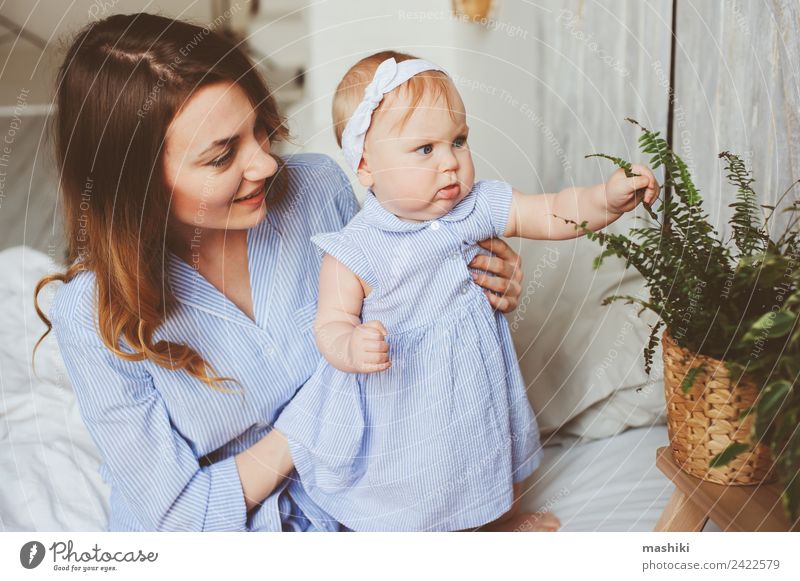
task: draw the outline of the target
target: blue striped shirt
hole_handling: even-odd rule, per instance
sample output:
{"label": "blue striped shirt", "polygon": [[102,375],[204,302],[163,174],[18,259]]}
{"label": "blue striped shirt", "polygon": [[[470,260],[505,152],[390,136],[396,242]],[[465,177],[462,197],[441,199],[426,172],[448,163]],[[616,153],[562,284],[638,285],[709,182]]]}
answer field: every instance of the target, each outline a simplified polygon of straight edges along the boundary
{"label": "blue striped shirt", "polygon": [[[102,342],[96,329],[94,273],[83,272],[59,289],[49,314],[85,423],[102,456],[101,474],[112,487],[109,530],[167,530],[216,531],[337,529],[336,523],[320,522],[308,509],[303,514],[284,485],[248,514],[234,456],[264,438],[288,401],[312,374],[320,358],[311,328],[315,316],[320,258],[309,239],[317,233],[339,231],[359,210],[349,181],[335,162],[324,156],[304,154],[287,158],[290,187],[284,199],[270,208],[266,219],[248,231],[247,242],[255,323],[187,263],[170,254],[169,281],[178,306],[156,331],[154,341],[167,340],[190,345],[212,364],[220,375],[238,378],[244,390],[236,393],[219,393],[182,370],[172,372],[147,361],[131,362],[116,357]],[[123,341],[120,348],[130,351]]]}

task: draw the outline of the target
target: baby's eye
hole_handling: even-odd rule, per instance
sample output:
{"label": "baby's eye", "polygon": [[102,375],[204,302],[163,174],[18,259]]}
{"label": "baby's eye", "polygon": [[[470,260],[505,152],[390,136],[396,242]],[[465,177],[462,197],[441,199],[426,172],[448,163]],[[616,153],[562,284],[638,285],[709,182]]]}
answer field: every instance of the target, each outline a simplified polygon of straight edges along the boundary
{"label": "baby's eye", "polygon": [[209,164],[215,167],[221,167],[227,163],[232,157],[234,152],[232,147],[228,152],[221,156],[211,161]]}
{"label": "baby's eye", "polygon": [[458,148],[459,148],[463,147],[466,143],[466,139],[467,140],[465,136],[461,136],[457,138],[453,141],[453,145]]}
{"label": "baby's eye", "polygon": [[433,151],[433,147],[431,144],[427,144],[418,148],[416,151],[425,155],[429,155]]}

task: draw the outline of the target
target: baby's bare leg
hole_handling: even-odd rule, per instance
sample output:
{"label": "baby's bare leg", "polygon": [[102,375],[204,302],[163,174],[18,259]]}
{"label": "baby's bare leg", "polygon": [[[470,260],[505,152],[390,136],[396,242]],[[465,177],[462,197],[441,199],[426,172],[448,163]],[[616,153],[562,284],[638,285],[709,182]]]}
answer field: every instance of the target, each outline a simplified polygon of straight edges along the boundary
{"label": "baby's bare leg", "polygon": [[496,524],[492,523],[492,528],[484,529],[499,532],[553,532],[558,530],[561,525],[560,520],[553,513],[547,512],[542,513],[520,513],[508,519]]}
{"label": "baby's bare leg", "polygon": [[560,521],[554,514],[549,512],[521,513],[518,512],[522,489],[522,483],[514,483],[514,500],[511,509],[497,520],[487,524],[480,530],[499,532],[552,532],[558,530],[561,525]]}

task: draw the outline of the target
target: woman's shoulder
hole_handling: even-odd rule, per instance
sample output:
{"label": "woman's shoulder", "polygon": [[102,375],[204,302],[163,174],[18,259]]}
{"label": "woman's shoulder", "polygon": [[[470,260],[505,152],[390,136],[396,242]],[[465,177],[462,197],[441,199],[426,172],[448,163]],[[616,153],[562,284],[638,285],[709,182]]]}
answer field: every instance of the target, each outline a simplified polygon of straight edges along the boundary
{"label": "woman's shoulder", "polygon": [[48,312],[48,316],[57,332],[62,331],[67,331],[73,334],[83,335],[94,332],[95,273],[89,270],[81,270],[68,282],[60,285],[56,292]]}
{"label": "woman's shoulder", "polygon": [[326,168],[331,169],[337,169],[341,171],[341,168],[338,164],[331,156],[321,153],[306,152],[302,153],[295,153],[284,156],[283,159],[287,166],[296,167]]}
{"label": "woman's shoulder", "polygon": [[300,153],[287,156],[283,159],[296,185],[304,185],[308,183],[313,183],[320,187],[326,187],[337,192],[345,187],[351,189],[350,182],[340,165],[328,155],[317,153]]}
{"label": "woman's shoulder", "polygon": [[285,157],[284,161],[290,176],[288,193],[281,206],[285,211],[281,215],[286,214],[286,219],[296,216],[315,217],[314,223],[315,227],[328,228],[340,228],[354,217],[359,208],[350,180],[337,162],[327,155],[315,153],[302,153]]}

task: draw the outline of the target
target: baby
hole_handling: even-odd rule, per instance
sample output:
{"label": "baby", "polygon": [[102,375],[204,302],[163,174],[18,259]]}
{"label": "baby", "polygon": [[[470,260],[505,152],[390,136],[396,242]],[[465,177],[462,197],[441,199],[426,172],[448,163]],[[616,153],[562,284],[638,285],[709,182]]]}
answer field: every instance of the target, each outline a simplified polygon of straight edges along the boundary
{"label": "baby", "polygon": [[521,528],[513,516],[521,484],[538,466],[542,456],[537,425],[529,404],[506,318],[493,310],[468,265],[479,250],[477,241],[496,236],[557,240],[579,235],[565,217],[598,231],[643,201],[653,203],[660,189],[648,167],[633,165],[638,177],[628,178],[620,169],[605,183],[586,188],[568,188],[557,194],[524,195],[502,181],[475,181],[465,108],[453,82],[440,67],[408,55],[387,51],[362,59],[348,71],[335,92],[333,111],[336,135],[346,160],[368,191],[362,209],[343,230],[311,238],[323,253],[315,334],[324,360],[280,416],[276,427],[286,435],[300,479],[289,487],[306,513],[326,514],[353,530],[464,530],[492,523],[499,529],[554,530],[560,523],[551,513],[532,515]]}

